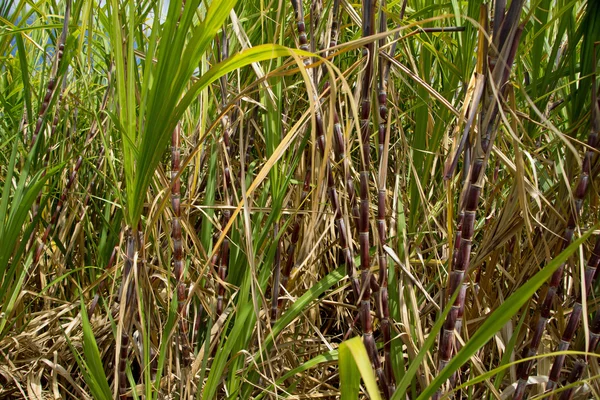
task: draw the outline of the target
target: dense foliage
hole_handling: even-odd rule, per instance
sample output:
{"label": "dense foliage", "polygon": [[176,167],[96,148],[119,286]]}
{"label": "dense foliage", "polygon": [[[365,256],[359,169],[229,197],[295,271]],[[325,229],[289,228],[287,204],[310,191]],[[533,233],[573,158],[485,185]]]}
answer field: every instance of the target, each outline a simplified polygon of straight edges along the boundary
{"label": "dense foliage", "polygon": [[555,393],[563,398],[600,398],[600,371],[596,354],[600,331],[596,278],[600,254],[598,185],[600,109],[596,79],[600,38],[600,3],[596,1],[504,0],[487,1],[363,0],[259,1],[211,0],[4,0],[0,10],[0,398],[48,398],[352,398],[531,398]]}

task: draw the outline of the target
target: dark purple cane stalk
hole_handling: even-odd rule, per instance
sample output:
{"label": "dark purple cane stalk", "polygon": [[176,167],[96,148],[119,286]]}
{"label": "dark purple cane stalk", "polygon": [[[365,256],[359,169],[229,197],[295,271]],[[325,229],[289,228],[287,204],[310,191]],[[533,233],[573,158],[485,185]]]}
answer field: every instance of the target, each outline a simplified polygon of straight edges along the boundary
{"label": "dark purple cane stalk", "polygon": [[[568,384],[574,383],[580,380],[585,370],[586,366],[586,362],[582,359],[578,359],[574,365],[568,378]],[[572,400],[576,387],[570,387],[561,393],[560,400]]]}
{"label": "dark purple cane stalk", "polygon": [[333,48],[337,45],[339,34],[339,24],[338,20],[339,4],[339,0],[334,0],[332,10],[332,21],[330,33],[330,37],[329,48]]}
{"label": "dark purple cane stalk", "polygon": [[[54,117],[52,121],[49,137],[51,138],[55,136],[56,131],[60,118],[60,110],[62,105],[63,99],[63,95],[66,88],[67,79],[63,79],[61,87],[58,91],[59,92],[57,101],[55,106]],[[42,176],[45,176],[48,165],[53,148],[53,146],[47,146],[46,151],[42,158],[43,162],[43,169]],[[39,194],[35,204],[36,210],[38,206],[41,199],[41,194]],[[62,52],[63,51],[59,50],[59,62],[62,58]]]}
{"label": "dark purple cane stalk", "polygon": [[[378,96],[379,112],[380,121],[379,125],[378,146],[380,167],[383,160],[384,146],[386,141],[387,119],[388,115],[387,102],[387,92],[388,76],[386,76],[387,64],[385,57],[380,57],[379,62]],[[381,0],[379,20],[379,33],[387,32],[387,15],[385,11],[386,0]],[[379,40],[379,47],[382,48],[386,45],[386,38],[384,37]]]}
{"label": "dark purple cane stalk", "polygon": [[[346,153],[346,146],[337,109],[333,108],[332,116],[334,125],[333,126],[334,152],[336,156],[336,160],[341,163],[348,197],[353,220],[358,219],[358,206],[354,186],[354,179],[351,172],[350,159]],[[347,268],[347,273],[350,279],[355,301],[359,298],[359,286],[358,281],[355,276],[355,271],[354,262],[348,264],[349,251],[349,246],[346,229],[351,227],[347,227],[340,210],[340,214],[336,211],[336,207],[332,201],[332,205],[336,214],[336,225],[343,255]],[[336,46],[338,37],[338,22],[339,0],[335,0],[333,6],[333,18],[331,34],[330,47]],[[319,136],[317,141],[319,150],[324,158],[325,142],[325,132],[320,110],[321,109],[317,109],[317,132]],[[328,176],[328,190],[330,194],[330,199],[337,198],[337,194],[334,187],[333,176]],[[323,93],[327,93],[330,88],[330,82],[329,80],[324,84]],[[331,172],[331,166],[329,166],[329,172]]]}
{"label": "dark purple cane stalk", "polygon": [[594,352],[597,346],[600,341],[600,310],[597,310],[595,316],[590,325],[589,331],[589,344],[588,351],[591,349],[592,352]]}
{"label": "dark purple cane stalk", "polygon": [[[563,332],[560,343],[556,351],[560,352],[568,350],[580,323],[583,311],[582,301],[581,297],[586,293],[590,293],[600,259],[600,235],[597,239],[596,244],[588,260],[585,273],[584,281],[585,292],[580,294],[574,305]],[[549,380],[546,389],[548,391],[553,390],[559,382],[560,373],[567,355],[562,354],[556,357],[549,375]]]}
{"label": "dark purple cane stalk", "polygon": [[[375,42],[371,41],[364,45],[363,56],[367,59],[363,74],[360,95],[360,126],[361,162],[359,192],[360,201],[358,226],[360,251],[361,281],[360,306],[360,317],[363,334],[363,341],[372,364],[378,376],[379,383],[382,388],[386,399],[391,395],[388,391],[388,385],[382,370],[373,334],[371,312],[370,314],[371,286],[370,257],[369,250],[370,245],[369,232],[369,175],[371,159],[370,154],[370,138],[371,134],[370,123],[372,86],[374,68]],[[363,38],[367,38],[375,33],[375,2],[371,0],[362,0],[362,24]]]}
{"label": "dark purple cane stalk", "polygon": [[[397,46],[400,36],[400,31],[395,33],[389,53],[390,57],[394,58],[395,56]],[[399,20],[401,21],[403,20],[408,0],[403,0],[399,15]],[[386,83],[389,79],[390,69],[391,66],[390,63],[386,63],[386,69],[385,67],[384,72]]]}
{"label": "dark purple cane stalk", "polygon": [[[38,136],[42,129],[44,118],[47,112],[52,95],[56,86],[56,77],[51,77],[47,84],[46,90],[43,101],[39,109],[38,113],[38,117],[35,129],[32,138],[32,147],[36,142]],[[56,56],[62,58],[62,51],[59,50]],[[64,46],[64,44],[60,43],[59,46]]]}
{"label": "dark purple cane stalk", "polygon": [[[38,112],[38,117],[32,138],[31,147],[35,144],[42,129],[45,116],[46,116],[53,93],[56,86],[58,70],[63,58],[68,22],[68,14],[65,15],[65,28],[63,29],[63,33],[59,38],[57,48],[55,65],[53,75],[50,79],[47,84],[46,90],[43,101]],[[58,122],[55,116],[53,122],[53,126],[55,126],[54,121]],[[67,4],[68,10],[70,7],[70,1]]]}
{"label": "dark purple cane stalk", "polygon": [[[445,175],[445,179],[449,179],[453,174],[460,155],[464,151],[464,165],[471,165],[471,146],[468,140],[470,130],[478,109],[485,85],[485,80],[483,75],[479,75],[476,80],[476,84],[475,93],[470,106],[469,115],[464,129],[462,138],[453,161]],[[457,231],[454,244],[452,256],[452,267],[458,265],[458,259],[463,243],[463,228],[465,220],[466,206],[466,199],[465,195],[470,192],[464,192],[459,202],[459,211],[457,225]],[[466,285],[463,285],[456,301],[459,306],[456,315],[456,320],[454,328],[457,334],[460,334],[462,329],[462,321],[464,314],[464,305],[466,290]],[[453,285],[448,285],[446,294],[446,298],[450,298],[456,289]],[[469,168],[463,169],[463,188],[469,177]],[[456,373],[450,378],[450,386],[455,386]],[[448,347],[444,347],[444,356],[447,356]],[[444,366],[451,359],[447,357],[444,362]],[[452,351],[458,351],[458,347],[449,349]],[[455,341],[451,346],[457,346]],[[451,333],[447,332],[444,334],[448,335]],[[474,224],[474,221],[467,221]],[[464,279],[464,272],[461,278]],[[454,334],[451,340],[454,341]],[[458,271],[457,274],[462,275]],[[447,327],[451,327],[450,323]]]}
{"label": "dark purple cane stalk", "polygon": [[[33,267],[37,266],[38,261],[48,236],[56,223],[62,206],[67,194],[68,190],[72,184],[82,161],[82,157],[80,155],[75,165],[74,170],[67,183],[67,185],[59,201],[57,208],[54,212],[50,223],[42,236],[40,245],[39,243],[34,258]],[[62,99],[65,81],[63,81],[63,87],[60,91],[56,106],[55,114],[50,133],[50,137],[54,136],[59,120],[59,110]],[[42,158],[43,162],[43,167],[42,178],[46,175],[48,165],[53,146],[48,146],[44,155]],[[42,196],[40,191],[33,206],[33,219],[37,216]],[[35,240],[36,233],[35,229],[31,234],[28,245],[32,247]],[[32,143],[33,145],[37,139],[38,135],[36,134]],[[47,93],[46,96],[51,95],[51,93]]]}
{"label": "dark purple cane stalk", "polygon": [[133,318],[136,304],[135,299],[135,283],[134,279],[131,275],[136,247],[136,241],[134,236],[130,230],[126,233],[126,252],[122,278],[121,295],[122,301],[120,306],[125,308],[123,321],[121,321],[122,326],[120,350],[118,362],[118,379],[119,397],[123,400],[127,398],[126,393],[128,385],[127,382],[126,368],[130,343],[131,331],[133,324]]}
{"label": "dark purple cane stalk", "polygon": [[[83,156],[79,156],[70,175],[52,214],[50,222],[41,237],[33,259],[31,271],[33,271],[37,265],[47,242],[48,238],[54,229],[62,211],[70,189],[72,188],[83,161]],[[90,128],[84,147],[87,148],[98,131],[97,126],[97,122],[94,120]],[[96,168],[98,171],[103,160],[104,151],[104,147],[101,147],[98,156]],[[84,203],[85,205],[89,201],[90,193],[90,189],[95,183],[95,177],[88,185],[88,190],[86,190],[86,196]],[[109,91],[107,89],[101,108],[102,111],[107,105]],[[32,238],[35,238],[34,234],[32,232]],[[38,195],[38,205],[40,198]]]}
{"label": "dark purple cane stalk", "polygon": [[[219,280],[217,294],[217,304],[216,308],[217,316],[220,316],[223,312],[224,308],[225,288],[225,282],[227,275],[227,270],[229,258],[229,240],[226,236],[222,243],[220,251],[218,270],[218,276]],[[227,209],[222,211],[222,227],[226,226],[229,222],[230,216],[230,210]]]}
{"label": "dark purple cane stalk", "polygon": [[[334,148],[337,161],[342,163],[342,169],[344,173],[344,178],[350,205],[352,211],[352,215],[356,220],[358,217],[358,206],[356,200],[354,185],[354,179],[351,172],[349,158],[346,154],[346,146],[340,122],[338,113],[335,107],[332,114],[334,124],[333,128]],[[329,47],[332,48],[338,44],[339,28],[338,18],[339,8],[339,0],[334,0],[332,11],[333,14]],[[324,86],[323,91],[325,93],[330,89],[330,81],[327,81]]]}
{"label": "dark purple cane stalk", "polygon": [[[591,128],[587,143],[588,147],[585,153],[581,173],[576,187],[573,193],[574,201],[574,208],[571,208],[569,218],[563,236],[562,246],[560,246],[559,253],[570,245],[590,183],[593,179],[592,170],[593,159],[598,149],[599,144],[600,118],[597,101],[596,81],[595,74],[592,83],[592,95]],[[553,300],[560,284],[566,263],[565,261],[552,275],[545,297],[539,304],[540,311],[530,345],[523,350],[523,357],[530,357],[536,354],[547,322],[551,315]],[[578,298],[560,342],[559,349],[568,349],[570,342],[579,324],[582,310],[581,302]],[[518,400],[523,396],[533,360],[521,363],[519,382],[515,396]],[[597,267],[597,253],[599,249],[597,245],[589,259],[584,282],[587,294],[590,289],[593,275]],[[565,357],[560,355],[555,361],[550,373],[547,389],[551,390],[555,387],[558,381]],[[593,353],[595,347],[589,347]],[[592,334],[594,328],[590,328]]]}
{"label": "dark purple cane stalk", "polygon": [[[572,210],[569,222],[575,224],[574,220],[579,216],[587,189],[589,181],[593,181],[592,170],[593,160],[600,144],[599,140],[600,126],[600,105],[597,98],[597,90],[596,73],[592,80],[592,93],[591,128],[587,143],[588,147],[585,153],[578,185],[574,193],[575,201],[575,210]],[[579,296],[574,305],[561,339],[557,351],[564,351],[568,350],[575,333],[579,326],[583,311],[582,296],[587,296],[591,291],[596,275],[600,261],[600,237],[598,237],[594,248],[589,257],[584,276],[584,291]],[[553,390],[558,383],[561,370],[565,360],[565,354],[556,357],[550,373],[546,390]],[[600,332],[600,315],[598,311],[590,327],[589,352],[594,352]],[[594,47],[593,59],[596,60]],[[575,382],[570,380],[571,375],[568,382]]]}
{"label": "dark purple cane stalk", "polygon": [[333,120],[334,124],[333,129],[333,133],[336,157],[337,161],[341,163],[344,174],[344,178],[353,220],[354,221],[358,219],[359,212],[354,185],[354,179],[351,171],[349,158],[346,153],[346,147],[337,110],[334,109],[333,115]]}
{"label": "dark purple cane stalk", "polygon": [[306,28],[304,20],[304,13],[301,0],[291,0],[292,5],[294,10],[297,28],[298,34],[299,48],[304,51],[308,51],[309,49]]}
{"label": "dark purple cane stalk", "polygon": [[[450,296],[458,290],[458,294],[446,319],[440,339],[439,352],[439,364],[438,369],[442,370],[449,362],[453,354],[455,346],[455,330],[460,333],[462,322],[467,285],[463,281],[469,267],[472,242],[478,204],[485,178],[485,171],[491,151],[491,146],[497,132],[497,123],[498,103],[493,100],[490,84],[494,86],[501,96],[505,91],[505,87],[514,59],[522,30],[519,23],[522,1],[513,1],[504,20],[506,31],[501,39],[497,40],[499,67],[494,68],[497,62],[495,58],[489,64],[489,78],[486,82],[488,93],[490,100],[483,103],[479,130],[480,134],[476,140],[469,177],[461,203],[461,211],[459,215],[460,232],[455,240],[459,243],[453,256],[452,270],[449,275],[448,286],[446,296]],[[434,397],[438,399],[442,393],[438,391]]]}
{"label": "dark purple cane stalk", "polygon": [[[338,195],[335,184],[330,162],[328,158],[325,164],[328,187],[327,189],[332,209],[333,209],[336,229],[343,257],[344,262],[346,266],[346,272],[349,279],[355,301],[360,298],[360,286],[356,274],[356,269],[351,247],[351,243],[348,238],[348,227],[346,221],[347,220],[342,213]],[[319,142],[318,148],[323,157],[325,156],[323,137]]]}
{"label": "dark purple cane stalk", "polygon": [[58,72],[63,58],[65,45],[68,32],[68,24],[70,19],[71,1],[69,0],[66,3],[64,22],[63,25],[63,29],[57,43],[57,50],[55,55],[55,59],[51,74],[52,76],[48,82],[44,98],[42,104],[39,109],[38,116],[34,133],[32,139],[31,147],[33,147],[42,128],[52,95],[56,86]]}
{"label": "dark purple cane stalk", "polygon": [[184,361],[189,361],[190,357],[191,349],[188,342],[188,329],[184,307],[186,299],[186,286],[182,278],[184,268],[182,230],[181,223],[181,200],[180,167],[180,136],[181,126],[178,124],[172,132],[171,151],[171,203],[173,212],[171,237],[173,244],[173,273],[176,281],[174,298],[176,298],[177,304],[177,315],[180,341],[182,345],[183,357]]}
{"label": "dark purple cane stalk", "polygon": [[[384,372],[387,383],[387,393],[389,398],[395,392],[395,378],[393,372],[391,358],[391,336],[390,317],[388,299],[388,270],[387,255],[383,247],[387,243],[386,220],[386,197],[387,191],[386,187],[389,145],[389,138],[386,134],[388,126],[387,90],[388,80],[386,59],[380,56],[379,71],[378,96],[379,112],[379,133],[378,137],[379,153],[378,199],[376,223],[379,241],[378,251],[379,271],[379,287],[377,291],[377,311],[380,322],[384,345]],[[387,1],[382,0],[380,9],[379,29],[380,33],[387,31],[387,15],[384,9]],[[383,48],[386,43],[386,39],[382,37],[379,41],[379,47]]]}

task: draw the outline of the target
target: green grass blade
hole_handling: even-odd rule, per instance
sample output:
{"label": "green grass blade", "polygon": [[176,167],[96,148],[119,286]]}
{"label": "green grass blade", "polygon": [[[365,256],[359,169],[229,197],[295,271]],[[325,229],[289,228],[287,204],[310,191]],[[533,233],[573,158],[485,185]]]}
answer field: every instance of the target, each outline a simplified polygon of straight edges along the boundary
{"label": "green grass blade", "polygon": [[101,400],[103,399],[108,400],[112,398],[112,394],[105,371],[103,367],[102,361],[97,344],[87,313],[82,297],[81,306],[81,311],[83,335],[83,347],[85,358],[85,364],[89,374],[90,382],[88,382],[92,391],[94,398]]}
{"label": "green grass blade", "polygon": [[355,337],[340,344],[338,364],[340,369],[340,387],[342,400],[349,400],[358,399],[360,376],[363,379],[369,395],[372,400],[380,400],[381,398],[372,366],[365,347],[360,337]]}

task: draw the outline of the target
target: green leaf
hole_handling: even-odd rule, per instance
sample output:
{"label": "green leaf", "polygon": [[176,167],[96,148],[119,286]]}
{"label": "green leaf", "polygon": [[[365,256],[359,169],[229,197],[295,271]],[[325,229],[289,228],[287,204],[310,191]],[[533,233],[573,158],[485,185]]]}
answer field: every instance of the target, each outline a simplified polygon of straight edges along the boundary
{"label": "green leaf", "polygon": [[88,377],[89,379],[88,383],[95,399],[112,399],[112,395],[109,383],[104,370],[101,357],[99,352],[94,334],[82,299],[81,304],[81,310],[83,334],[83,347],[85,358],[85,365],[89,373]]}
{"label": "green leaf", "polygon": [[339,364],[341,400],[353,400],[358,398],[360,377],[363,379],[369,395],[371,399],[376,400],[381,399],[376,380],[366,349],[360,337],[355,337],[347,341],[341,343],[339,350],[338,366]]}

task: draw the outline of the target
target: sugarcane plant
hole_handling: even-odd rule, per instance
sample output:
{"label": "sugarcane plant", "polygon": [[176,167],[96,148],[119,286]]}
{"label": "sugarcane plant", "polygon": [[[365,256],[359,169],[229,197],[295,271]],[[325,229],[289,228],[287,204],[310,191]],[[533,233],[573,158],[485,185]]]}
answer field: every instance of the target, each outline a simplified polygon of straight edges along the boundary
{"label": "sugarcane plant", "polygon": [[600,337],[600,316],[596,302],[600,241],[597,229],[600,109],[596,79],[600,10],[598,2],[558,0],[472,2],[296,0],[286,1],[186,0],[9,0],[0,2],[0,388],[0,397],[157,398],[167,397],[256,399],[289,397],[417,399],[458,397],[491,398],[550,396],[590,398],[600,391],[594,356]]}
{"label": "sugarcane plant", "polygon": [[[591,112],[590,117],[591,125],[581,171],[574,193],[574,207],[570,211],[569,217],[563,238],[563,247],[570,243],[582,210],[583,204],[591,182],[594,178],[592,168],[599,143],[600,123],[600,117],[597,88],[596,71],[592,77]],[[568,350],[581,321],[583,311],[582,298],[587,296],[591,292],[600,258],[600,238],[598,238],[595,245],[590,254],[583,274],[584,278],[582,290],[575,302],[571,313],[568,318],[557,348],[557,352],[564,352]],[[556,287],[560,282],[560,275],[564,270],[564,264],[552,278],[540,316],[540,322],[536,325],[536,329],[548,319],[552,298],[556,293]],[[551,391],[558,385],[561,372],[567,355],[563,353],[556,357],[549,374],[546,390]],[[588,352],[594,352],[598,342],[600,316],[597,312],[590,327]],[[567,382],[573,383],[579,380],[585,368],[585,359],[578,359]],[[563,398],[571,398],[574,388],[570,388],[563,393]],[[596,61],[596,47],[595,45],[592,60]]]}
{"label": "sugarcane plant", "polygon": [[[464,278],[468,272],[478,204],[485,180],[485,173],[494,141],[498,131],[500,105],[507,91],[507,84],[515,57],[523,28],[520,22],[522,3],[514,0],[506,10],[497,3],[494,12],[494,26],[489,47],[485,38],[487,15],[487,10],[482,8],[481,18],[482,28],[478,60],[478,68],[475,79],[482,75],[484,98],[480,96],[481,92],[474,96],[471,105],[472,116],[479,106],[479,101],[483,99],[479,116],[478,132],[471,147],[473,149],[467,182],[462,193],[458,225],[460,230],[456,237],[452,269],[449,275],[446,298],[458,292],[441,334],[439,348],[438,370],[442,370],[447,366],[453,354],[455,346],[455,335],[461,333],[466,293],[468,285]],[[471,127],[470,118],[463,135],[467,139]],[[458,150],[464,149],[459,145]]]}
{"label": "sugarcane plant", "polygon": [[[569,211],[561,242],[557,246],[557,251],[561,252],[572,242],[591,181],[595,178],[592,168],[599,143],[598,135],[597,91],[595,74],[596,66],[595,45],[591,44],[593,40],[588,33],[584,38],[583,46],[591,52],[581,60],[592,59],[588,62],[583,61],[585,67],[593,74],[592,81],[590,123],[590,129],[587,140],[587,148],[584,154],[582,167],[577,183],[573,192],[573,204]],[[523,348],[522,357],[526,359],[519,367],[518,377],[519,381],[514,395],[516,399],[524,398],[528,380],[533,366],[533,356],[537,355],[547,323],[550,319],[556,296],[562,281],[567,263],[565,261],[553,274],[545,294],[539,297],[537,317],[532,324],[532,334],[528,345]],[[557,351],[567,351],[579,324],[583,310],[581,303],[581,296],[585,296],[591,287],[593,275],[597,263],[594,249],[591,254],[583,281],[583,292],[575,302],[572,311],[564,328]],[[550,391],[557,387],[560,375],[566,356],[562,354],[556,357],[549,374],[546,390]],[[572,383],[579,379],[584,369],[583,358],[576,362],[568,381]],[[585,19],[590,22],[600,14],[600,8],[592,6],[588,7]],[[573,394],[573,387],[562,393],[561,398],[570,398]],[[597,342],[591,339],[588,351],[594,352]],[[593,322],[590,326],[590,339],[594,336],[595,331]]]}

